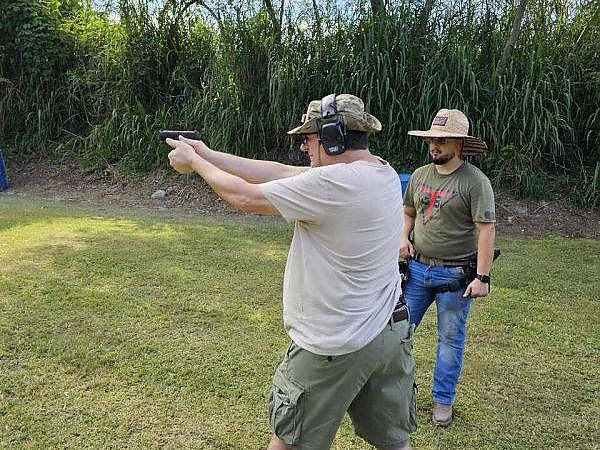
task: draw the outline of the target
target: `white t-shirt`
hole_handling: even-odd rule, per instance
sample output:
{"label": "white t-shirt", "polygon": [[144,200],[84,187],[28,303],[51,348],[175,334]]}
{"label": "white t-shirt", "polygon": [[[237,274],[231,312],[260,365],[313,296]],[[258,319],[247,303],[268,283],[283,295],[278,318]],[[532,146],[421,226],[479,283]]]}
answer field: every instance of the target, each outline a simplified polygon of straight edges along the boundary
{"label": "white t-shirt", "polygon": [[387,324],[401,291],[399,273],[397,264],[403,216],[401,187],[398,175],[385,161],[377,162],[358,161],[312,168],[300,175],[260,184],[262,192],[288,222],[296,222],[285,270],[283,292],[283,316],[284,326],[291,339],[302,348],[320,355],[342,355],[358,350],[375,338]]}

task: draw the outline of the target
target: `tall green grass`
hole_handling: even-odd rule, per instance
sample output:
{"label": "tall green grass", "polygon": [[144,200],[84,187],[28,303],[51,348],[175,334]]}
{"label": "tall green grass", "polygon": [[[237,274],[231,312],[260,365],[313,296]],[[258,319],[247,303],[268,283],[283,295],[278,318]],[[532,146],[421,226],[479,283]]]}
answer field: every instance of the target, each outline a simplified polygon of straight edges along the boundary
{"label": "tall green grass", "polygon": [[428,159],[421,143],[405,134],[410,129],[427,127],[439,107],[461,108],[472,120],[472,133],[486,139],[491,150],[479,163],[498,186],[517,195],[536,197],[564,195],[585,206],[599,206],[597,166],[600,155],[600,83],[598,6],[593,2],[529,2],[519,41],[501,77],[495,69],[511,29],[514,10],[512,5],[470,1],[435,3],[431,11],[425,10],[428,3],[387,2],[387,14],[373,17],[365,1],[342,7],[334,2],[317,3],[301,2],[269,14],[261,3],[225,4],[210,10],[197,5],[184,10],[176,1],[152,4],[143,0],[123,0],[118,5],[120,23],[112,23],[109,16],[78,2],[16,0],[2,10],[0,101],[0,143],[8,152],[30,158],[59,157],[75,160],[89,169],[117,163],[126,170],[142,171],[167,163],[154,137],[158,128],[197,127],[210,145],[245,156],[299,162],[296,145],[284,133],[298,122],[309,101],[331,92],[351,92],[364,98],[368,110],[382,120],[384,130],[371,138],[374,150],[403,171],[411,171]]}

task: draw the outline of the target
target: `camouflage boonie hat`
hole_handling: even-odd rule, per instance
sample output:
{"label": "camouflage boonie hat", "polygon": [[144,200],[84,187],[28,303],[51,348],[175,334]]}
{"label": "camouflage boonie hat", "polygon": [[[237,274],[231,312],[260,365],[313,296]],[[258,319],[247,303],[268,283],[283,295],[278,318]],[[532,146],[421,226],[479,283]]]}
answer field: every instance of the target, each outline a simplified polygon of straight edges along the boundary
{"label": "camouflage boonie hat", "polygon": [[[373,132],[380,131],[382,128],[380,121],[372,115],[364,111],[364,102],[359,98],[350,94],[340,94],[335,97],[335,101],[337,105],[337,115],[341,116],[347,129],[351,130],[367,132]],[[303,124],[287,132],[287,134],[308,134],[317,133],[319,128],[319,122],[321,118],[321,100],[314,100],[309,103],[307,111],[302,118]]]}

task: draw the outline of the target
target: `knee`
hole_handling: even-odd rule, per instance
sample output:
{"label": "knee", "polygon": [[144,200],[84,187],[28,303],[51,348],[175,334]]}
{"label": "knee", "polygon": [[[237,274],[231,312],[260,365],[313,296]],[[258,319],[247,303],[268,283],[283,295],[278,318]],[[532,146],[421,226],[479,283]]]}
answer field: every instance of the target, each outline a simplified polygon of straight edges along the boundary
{"label": "knee", "polygon": [[438,336],[439,343],[442,344],[447,345],[453,348],[458,348],[462,347],[465,341],[465,335],[464,331],[453,329],[455,330],[440,330]]}

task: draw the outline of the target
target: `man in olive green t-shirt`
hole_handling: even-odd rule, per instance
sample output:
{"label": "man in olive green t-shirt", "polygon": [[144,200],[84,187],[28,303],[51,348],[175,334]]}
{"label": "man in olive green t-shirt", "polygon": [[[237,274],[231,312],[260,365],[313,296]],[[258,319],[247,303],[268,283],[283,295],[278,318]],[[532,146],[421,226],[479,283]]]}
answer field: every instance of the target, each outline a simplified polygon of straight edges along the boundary
{"label": "man in olive green t-shirt", "polygon": [[[452,405],[456,392],[456,386],[461,372],[466,332],[466,322],[472,298],[486,296],[489,291],[489,276],[493,258],[495,235],[495,212],[494,195],[488,178],[478,168],[463,160],[461,156],[481,153],[487,146],[482,140],[468,135],[469,125],[468,119],[461,111],[442,109],[436,115],[429,130],[413,130],[407,134],[423,137],[429,146],[432,163],[417,169],[411,176],[404,199],[404,221],[400,253],[403,258],[410,259],[405,294],[410,313],[410,321],[418,326],[430,305],[435,301],[437,309],[438,340],[432,387],[433,403],[432,419],[437,426],[448,426],[452,422],[453,412]],[[474,278],[468,277],[468,259],[477,255],[477,266]]]}

